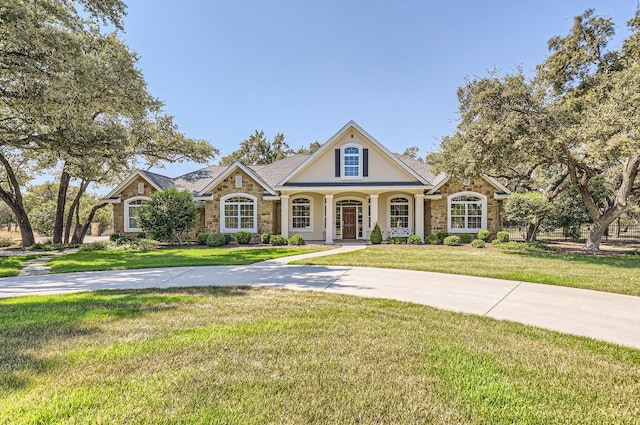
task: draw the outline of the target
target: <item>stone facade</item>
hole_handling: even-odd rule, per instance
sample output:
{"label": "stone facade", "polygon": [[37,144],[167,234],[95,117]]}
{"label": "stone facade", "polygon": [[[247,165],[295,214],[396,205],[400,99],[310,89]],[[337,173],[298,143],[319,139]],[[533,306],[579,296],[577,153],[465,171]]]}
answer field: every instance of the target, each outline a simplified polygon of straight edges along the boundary
{"label": "stone facade", "polygon": [[[265,189],[247,174],[238,168],[236,172],[232,173],[225,179],[218,184],[212,191],[214,195],[213,200],[208,200],[205,202],[203,228],[203,232],[220,233],[220,222],[221,213],[220,215],[221,198],[227,195],[238,193],[252,195],[257,198],[257,235],[264,233],[275,234],[275,201],[264,201],[263,196]],[[235,187],[236,176],[242,176],[242,187]]]}
{"label": "stone facade", "polygon": [[458,182],[449,181],[441,187],[442,199],[428,201],[425,207],[425,215],[428,222],[425,228],[427,234],[448,230],[448,196],[461,192],[474,192],[479,193],[487,197],[487,228],[493,236],[502,229],[501,216],[501,210],[502,200],[498,200],[494,198],[495,187],[485,179],[481,177],[477,177],[470,180],[468,185]]}
{"label": "stone facade", "polygon": [[[124,210],[125,206],[125,201],[130,198],[143,196],[146,197],[150,197],[157,190],[145,180],[138,176],[120,192],[122,202],[113,204],[114,233],[118,233],[131,235],[135,235],[136,232],[124,232],[125,212]],[[139,183],[143,184],[143,193],[139,193],[138,186]]]}

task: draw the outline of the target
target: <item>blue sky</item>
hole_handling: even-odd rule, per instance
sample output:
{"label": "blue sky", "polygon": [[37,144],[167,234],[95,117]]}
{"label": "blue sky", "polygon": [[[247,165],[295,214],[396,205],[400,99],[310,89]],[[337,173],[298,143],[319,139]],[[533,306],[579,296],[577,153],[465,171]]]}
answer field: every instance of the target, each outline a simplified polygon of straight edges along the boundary
{"label": "blue sky", "polygon": [[[454,130],[457,117],[457,88],[464,84],[466,77],[485,76],[492,68],[507,73],[521,66],[529,73],[546,57],[548,38],[567,33],[575,16],[592,7],[598,14],[612,17],[618,29],[614,47],[627,35],[626,21],[633,17],[637,5],[635,0],[439,1],[326,0],[322,1],[264,0],[184,0],[180,2],[165,0],[129,0],[123,40],[140,55],[139,64],[152,94],[166,102],[166,108],[187,136],[207,140],[220,149],[223,155],[229,154],[256,129],[263,130],[270,139],[276,132],[283,132],[290,147],[296,148],[316,140],[324,142],[352,119],[392,151],[399,152],[410,146],[419,146],[422,155],[437,149],[440,139]],[[156,172],[176,176],[202,166],[194,164],[171,164]]]}

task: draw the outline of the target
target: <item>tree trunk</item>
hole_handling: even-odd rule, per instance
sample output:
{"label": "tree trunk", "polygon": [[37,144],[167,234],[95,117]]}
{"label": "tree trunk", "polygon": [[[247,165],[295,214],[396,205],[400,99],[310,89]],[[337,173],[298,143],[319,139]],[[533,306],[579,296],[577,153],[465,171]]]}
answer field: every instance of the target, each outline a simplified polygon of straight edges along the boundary
{"label": "tree trunk", "polygon": [[0,161],[5,169],[6,173],[6,178],[10,187],[9,191],[5,191],[4,188],[0,187],[0,197],[12,210],[21,233],[22,246],[27,247],[32,246],[35,242],[35,240],[32,227],[25,209],[24,209],[22,196],[19,183],[11,165],[4,155],[0,152]]}
{"label": "tree trunk", "polygon": [[76,224],[76,230],[71,241],[72,244],[82,244],[90,226],[92,221],[95,216],[96,212],[100,209],[105,207],[109,204],[105,203],[94,206],[91,210],[86,223],[84,225],[80,225],[79,222]]}
{"label": "tree trunk", "polygon": [[67,193],[71,178],[70,174],[63,168],[60,178],[55,221],[52,238],[54,243],[62,243],[63,241],[64,213]]}
{"label": "tree trunk", "polygon": [[528,226],[526,235],[525,240],[527,243],[536,241],[540,225],[542,221],[541,217],[535,216],[531,221]]}

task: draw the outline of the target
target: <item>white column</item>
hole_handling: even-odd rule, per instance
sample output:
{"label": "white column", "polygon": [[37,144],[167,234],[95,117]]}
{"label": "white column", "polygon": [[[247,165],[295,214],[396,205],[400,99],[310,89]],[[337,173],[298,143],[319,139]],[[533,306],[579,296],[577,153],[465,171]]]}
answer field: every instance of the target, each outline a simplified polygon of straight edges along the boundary
{"label": "white column", "polygon": [[289,195],[280,195],[281,205],[281,235],[286,238],[288,238],[289,224]]}
{"label": "white column", "polygon": [[326,238],[325,243],[329,244],[333,244],[333,240],[335,229],[334,211],[335,211],[333,199],[333,195],[326,194],[325,197],[325,206],[326,228]]}
{"label": "white column", "polygon": [[423,242],[424,240],[424,194],[414,194],[414,218],[415,224],[414,229],[414,233],[420,237]]}
{"label": "white column", "polygon": [[[370,218],[371,216],[369,225],[371,229],[372,230],[376,223],[380,225],[380,223],[378,223],[378,201],[379,195],[377,194],[374,194],[370,195],[370,205],[371,209]],[[382,226],[380,226],[380,227],[382,231]]]}

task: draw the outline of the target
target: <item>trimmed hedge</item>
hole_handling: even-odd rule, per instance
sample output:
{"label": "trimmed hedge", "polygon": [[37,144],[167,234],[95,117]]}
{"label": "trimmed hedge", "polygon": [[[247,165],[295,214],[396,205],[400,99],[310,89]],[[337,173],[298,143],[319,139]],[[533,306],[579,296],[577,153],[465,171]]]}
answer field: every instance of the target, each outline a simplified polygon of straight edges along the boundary
{"label": "trimmed hedge", "polygon": [[460,244],[460,237],[455,235],[451,236],[449,236],[445,238],[443,242],[445,245],[452,246],[459,246]]}
{"label": "trimmed hedge", "polygon": [[381,244],[382,240],[382,233],[377,223],[376,223],[370,235],[370,242],[373,244]]}
{"label": "trimmed hedge", "polygon": [[436,236],[439,242],[439,243],[443,243],[445,238],[449,236],[448,232],[444,231],[440,231],[436,233]]}
{"label": "trimmed hedge", "polygon": [[509,232],[505,231],[499,231],[496,236],[496,243],[504,243],[509,242]]}
{"label": "trimmed hedge", "polygon": [[471,243],[472,246],[476,248],[484,248],[485,246],[485,241],[484,241],[480,239],[474,239]]}
{"label": "trimmed hedge", "polygon": [[272,246],[283,246],[288,244],[288,240],[281,235],[272,235],[270,238],[270,242]]}
{"label": "trimmed hedge", "polygon": [[417,245],[422,244],[422,239],[417,235],[411,235],[407,238],[406,243],[409,244],[413,244]]}
{"label": "trimmed hedge", "polygon": [[262,233],[260,238],[260,242],[263,244],[269,244],[270,242],[271,235],[267,233]]}
{"label": "trimmed hedge", "polygon": [[295,234],[289,238],[288,243],[290,245],[305,245],[306,242],[303,236],[299,234]]}
{"label": "trimmed hedge", "polygon": [[425,244],[433,245],[437,245],[441,243],[441,242],[437,236],[438,235],[433,234],[430,234],[425,237]]}
{"label": "trimmed hedge", "polygon": [[206,245],[210,247],[217,247],[225,245],[225,239],[223,235],[218,233],[210,233],[212,234],[208,234],[206,241]]}
{"label": "trimmed hedge", "polygon": [[472,240],[472,235],[468,234],[463,234],[459,235],[459,236],[462,243],[470,243]]}
{"label": "trimmed hedge", "polygon": [[477,235],[477,239],[484,240],[482,241],[488,242],[490,239],[491,234],[490,233],[488,230],[480,230]]}
{"label": "trimmed hedge", "polygon": [[199,233],[197,236],[197,244],[200,245],[206,245],[208,236],[209,236],[209,233]]}
{"label": "trimmed hedge", "polygon": [[238,231],[236,234],[236,240],[238,244],[245,245],[249,244],[251,241],[252,236],[251,232],[247,231]]}

